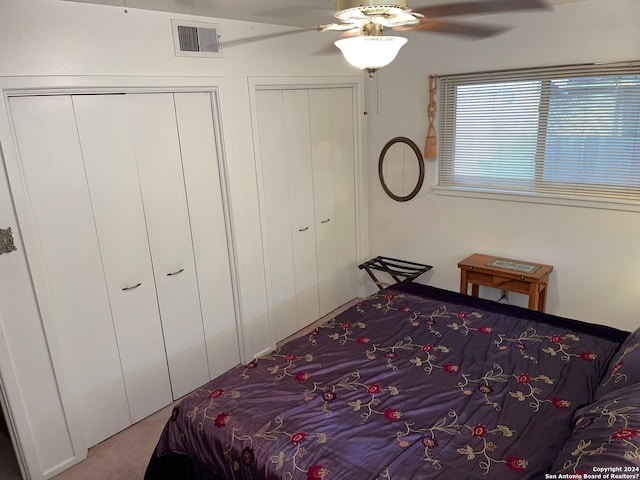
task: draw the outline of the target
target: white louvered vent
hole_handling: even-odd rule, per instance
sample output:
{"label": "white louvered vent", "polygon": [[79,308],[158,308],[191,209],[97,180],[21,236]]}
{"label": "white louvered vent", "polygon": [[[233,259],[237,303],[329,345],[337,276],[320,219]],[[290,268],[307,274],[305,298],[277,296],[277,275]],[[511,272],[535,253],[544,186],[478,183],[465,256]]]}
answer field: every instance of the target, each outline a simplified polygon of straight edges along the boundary
{"label": "white louvered vent", "polygon": [[172,20],[172,26],[174,41],[175,52],[176,56],[213,57],[222,57],[219,41],[220,31],[220,25],[212,23],[191,22],[179,20]]}

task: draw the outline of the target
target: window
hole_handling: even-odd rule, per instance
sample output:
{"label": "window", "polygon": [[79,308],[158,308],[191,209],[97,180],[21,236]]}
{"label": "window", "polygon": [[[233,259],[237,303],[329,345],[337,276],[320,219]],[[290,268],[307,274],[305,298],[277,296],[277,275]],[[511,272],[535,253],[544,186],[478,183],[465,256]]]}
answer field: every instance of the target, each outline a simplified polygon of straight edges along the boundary
{"label": "window", "polygon": [[440,139],[439,186],[525,193],[620,199],[627,201],[640,201],[640,66],[636,63],[531,69],[440,77]]}

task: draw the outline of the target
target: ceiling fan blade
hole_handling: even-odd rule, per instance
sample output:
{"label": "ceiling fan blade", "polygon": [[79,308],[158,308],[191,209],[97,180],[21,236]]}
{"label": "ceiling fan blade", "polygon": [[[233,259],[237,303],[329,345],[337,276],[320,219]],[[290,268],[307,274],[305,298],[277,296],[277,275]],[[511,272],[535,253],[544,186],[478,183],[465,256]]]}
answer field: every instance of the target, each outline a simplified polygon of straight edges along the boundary
{"label": "ceiling fan blade", "polygon": [[349,30],[343,32],[338,38],[339,39],[348,38],[358,36],[362,35],[361,34],[360,29],[356,27]]}
{"label": "ceiling fan blade", "polygon": [[297,17],[314,15],[315,16],[322,15],[328,18],[334,18],[334,10],[323,6],[315,6],[307,5],[303,6],[299,5],[288,5],[285,7],[279,7],[261,11],[255,14],[262,17],[278,19],[284,17]]}
{"label": "ceiling fan blade", "polygon": [[412,27],[408,26],[404,27],[394,27],[393,30],[410,31],[433,32],[447,33],[452,34],[466,36],[476,38],[486,38],[500,34],[509,29],[509,27],[477,24],[452,22],[424,18],[419,25]]}
{"label": "ceiling fan blade", "polygon": [[323,32],[331,30],[332,31],[344,31],[359,30],[360,26],[356,24],[346,23],[337,24],[333,23],[331,24],[321,25],[316,28],[318,31]]}
{"label": "ceiling fan blade", "polygon": [[279,32],[277,32],[249,37],[229,41],[225,42],[223,39],[220,43],[221,48],[230,48],[254,42],[272,39],[295,34],[312,31],[319,31],[321,27],[313,27],[309,28],[301,28]]}
{"label": "ceiling fan blade", "polygon": [[[333,41],[314,53],[314,56],[319,55],[323,55],[336,54],[341,52],[335,45]],[[357,27],[344,32],[336,39],[348,38],[360,35],[360,31]]]}
{"label": "ceiling fan blade", "polygon": [[429,18],[434,18],[447,16],[464,15],[472,14],[477,15],[533,9],[550,9],[551,7],[546,0],[487,0],[478,2],[470,1],[426,7],[411,8],[412,13],[417,13]]}
{"label": "ceiling fan blade", "polygon": [[315,25],[330,22],[335,19],[333,9],[322,6],[313,6],[309,5],[303,6],[288,5],[285,7],[274,8],[258,12],[254,15],[259,18],[264,23],[269,23],[294,26],[305,27],[309,25]]}

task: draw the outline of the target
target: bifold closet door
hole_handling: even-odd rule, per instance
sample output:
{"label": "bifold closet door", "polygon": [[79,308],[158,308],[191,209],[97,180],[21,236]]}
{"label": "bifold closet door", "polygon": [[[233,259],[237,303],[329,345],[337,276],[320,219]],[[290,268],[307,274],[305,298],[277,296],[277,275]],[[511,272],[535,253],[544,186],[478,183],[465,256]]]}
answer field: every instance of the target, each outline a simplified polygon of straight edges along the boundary
{"label": "bifold closet door", "polygon": [[355,186],[355,126],[353,93],[351,88],[263,89],[256,92],[256,99],[268,260],[274,330],[277,342],[357,296]]}
{"label": "bifold closet door", "polygon": [[145,214],[139,184],[134,135],[137,123],[147,120],[132,108],[132,98],[127,95],[80,95],[73,97],[73,101],[97,232],[102,256],[114,325],[132,422],[138,421],[170,403],[172,398],[153,271],[145,222]]}
{"label": "bifold closet door", "polygon": [[319,317],[317,282],[317,267],[315,253],[315,226],[313,206],[313,186],[310,147],[308,94],[306,90],[260,90],[256,92],[257,112],[263,185],[263,194],[268,251],[269,283],[271,293],[273,326],[276,341],[283,339]]}
{"label": "bifold closet door", "polygon": [[[25,245],[34,277],[34,283],[47,324],[46,332],[48,337],[54,336],[64,363],[64,398],[72,399],[75,414],[81,425],[87,445],[93,445],[130,425],[131,421],[117,342],[112,321],[109,293],[106,287],[102,259],[94,222],[71,96],[11,97],[10,106],[33,223],[39,240],[39,245]],[[61,373],[56,363],[57,375]]]}
{"label": "bifold closet door", "polygon": [[318,289],[320,316],[326,315],[339,306],[357,297],[356,240],[355,188],[354,104],[351,88],[327,88],[309,90],[310,132],[316,235]]}
{"label": "bifold closet door", "polygon": [[[101,194],[99,202],[93,202],[96,221],[106,227],[98,231],[101,245],[105,244],[105,270],[114,269],[117,276],[113,277],[109,294],[125,307],[114,312],[118,342],[125,345],[120,350],[126,383],[132,382],[133,405],[140,404],[136,411],[153,412],[210,380],[185,187],[173,93],[155,93],[149,94],[103,95],[74,97],[74,103],[90,105],[91,119],[84,118],[82,107],[77,116],[80,136],[87,165],[91,196]],[[134,421],[144,418],[136,415]]]}
{"label": "bifold closet door", "polygon": [[287,158],[283,155],[282,150],[288,135],[284,130],[282,123],[284,118],[283,92],[279,90],[258,90],[256,94],[257,115],[260,147],[260,159],[262,170],[264,211],[266,228],[266,264],[268,268],[272,322],[276,342],[298,331],[297,310],[295,294],[295,273],[292,258],[292,238],[291,211],[289,197],[289,175]]}
{"label": "bifold closet door", "polygon": [[282,154],[287,161],[286,170],[280,173],[288,176],[288,184],[291,219],[292,254],[295,279],[295,295],[297,307],[298,330],[319,318],[319,307],[316,247],[316,227],[314,207],[313,174],[311,145],[309,91],[305,90],[283,90],[283,98],[284,116],[282,125],[287,136],[282,146]]}
{"label": "bifold closet door", "polygon": [[208,92],[174,92],[174,98],[190,221],[194,256],[196,263],[199,293],[210,378],[216,377],[238,364],[240,359],[234,301],[224,208],[222,183],[220,171],[213,112],[218,110],[215,96]]}
{"label": "bifold closet door", "polygon": [[133,129],[136,156],[156,285],[166,352],[174,399],[181,397],[210,380],[191,233],[174,102],[173,94],[142,94],[128,96],[131,101],[131,115],[135,122]]}
{"label": "bifold closet door", "polygon": [[73,95],[11,97],[10,105],[32,217],[20,220],[33,223],[38,240],[26,245],[48,337],[60,346],[54,364],[58,374],[64,372],[63,395],[77,416],[88,446],[98,443],[198,387],[239,362],[233,296],[214,128],[211,93],[155,93],[151,94]]}

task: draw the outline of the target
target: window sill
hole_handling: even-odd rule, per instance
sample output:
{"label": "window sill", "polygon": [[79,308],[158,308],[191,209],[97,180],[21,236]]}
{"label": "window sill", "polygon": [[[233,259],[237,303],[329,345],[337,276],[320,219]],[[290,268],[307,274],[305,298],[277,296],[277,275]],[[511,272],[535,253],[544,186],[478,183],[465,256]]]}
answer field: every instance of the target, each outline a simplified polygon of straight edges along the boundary
{"label": "window sill", "polygon": [[491,190],[479,188],[442,186],[434,185],[431,187],[436,195],[486,199],[491,200],[565,206],[600,209],[635,212],[640,212],[640,202],[628,200],[614,199],[591,197],[583,197],[555,194],[545,194],[537,193]]}

